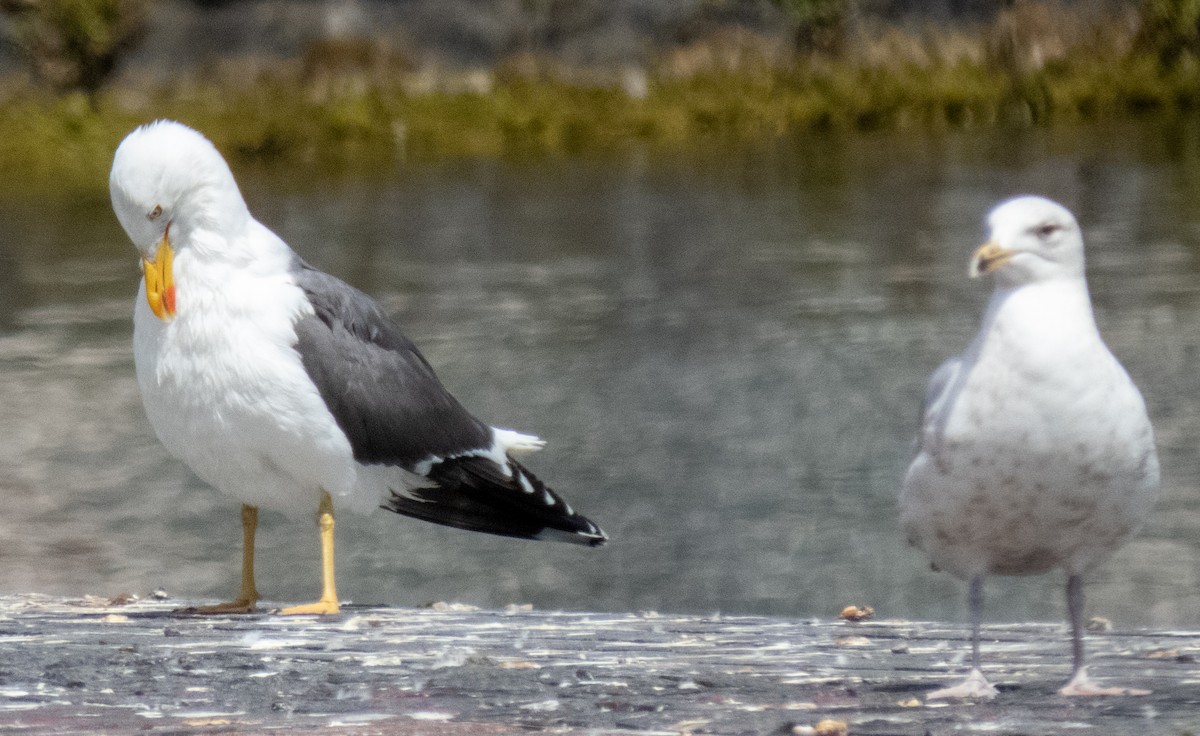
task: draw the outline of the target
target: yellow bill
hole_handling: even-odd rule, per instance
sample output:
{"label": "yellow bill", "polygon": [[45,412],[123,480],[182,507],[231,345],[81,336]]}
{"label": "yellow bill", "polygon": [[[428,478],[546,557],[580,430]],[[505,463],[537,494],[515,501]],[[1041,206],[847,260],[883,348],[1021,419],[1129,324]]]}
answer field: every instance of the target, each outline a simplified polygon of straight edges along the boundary
{"label": "yellow bill", "polygon": [[175,315],[175,290],[172,271],[173,253],[168,236],[164,234],[153,261],[143,258],[143,268],[145,280],[147,301],[154,314],[163,321],[170,321]]}
{"label": "yellow bill", "polygon": [[968,273],[971,278],[976,278],[983,274],[990,273],[1003,265],[1013,258],[1015,254],[1013,251],[1004,248],[993,241],[989,241],[978,248],[971,260]]}

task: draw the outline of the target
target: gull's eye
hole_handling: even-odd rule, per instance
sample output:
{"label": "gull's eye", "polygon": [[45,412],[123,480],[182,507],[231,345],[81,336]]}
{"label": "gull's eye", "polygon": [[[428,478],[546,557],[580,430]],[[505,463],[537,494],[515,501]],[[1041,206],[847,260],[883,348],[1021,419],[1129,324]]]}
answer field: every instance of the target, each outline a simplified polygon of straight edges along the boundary
{"label": "gull's eye", "polygon": [[162,213],[162,209],[161,205],[156,204],[154,208],[147,214],[147,220],[153,221],[160,217]]}
{"label": "gull's eye", "polygon": [[1045,223],[1035,228],[1036,235],[1043,240],[1048,238],[1060,230],[1061,230],[1061,226],[1056,223]]}

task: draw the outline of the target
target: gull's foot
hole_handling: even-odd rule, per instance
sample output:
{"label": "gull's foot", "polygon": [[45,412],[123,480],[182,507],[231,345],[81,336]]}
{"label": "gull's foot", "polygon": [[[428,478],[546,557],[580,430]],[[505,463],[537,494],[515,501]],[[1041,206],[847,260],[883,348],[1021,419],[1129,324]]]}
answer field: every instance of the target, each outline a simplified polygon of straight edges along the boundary
{"label": "gull's foot", "polygon": [[951,699],[984,699],[989,700],[995,698],[998,693],[997,689],[989,683],[978,668],[974,668],[967,677],[959,684],[930,692],[926,696],[926,700]]}
{"label": "gull's foot", "polygon": [[1071,697],[1126,696],[1148,696],[1152,691],[1137,688],[1107,687],[1099,685],[1090,679],[1086,667],[1081,667],[1068,683],[1059,690],[1060,695]]}
{"label": "gull's foot", "polygon": [[234,601],[205,606],[192,606],[173,610],[172,613],[194,615],[215,615],[246,614],[256,612],[256,601],[244,599],[239,599]]}
{"label": "gull's foot", "polygon": [[276,612],[281,615],[332,615],[340,613],[340,606],[338,600],[329,600],[323,599],[310,604],[288,607]]}

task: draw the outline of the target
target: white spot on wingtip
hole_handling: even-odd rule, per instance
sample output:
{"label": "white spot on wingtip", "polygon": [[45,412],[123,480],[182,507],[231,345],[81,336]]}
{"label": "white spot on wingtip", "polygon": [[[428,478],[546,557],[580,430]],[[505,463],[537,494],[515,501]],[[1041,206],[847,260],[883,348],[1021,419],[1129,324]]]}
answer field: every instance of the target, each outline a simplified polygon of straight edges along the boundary
{"label": "white spot on wingtip", "polygon": [[427,476],[431,471],[433,466],[444,461],[444,458],[434,455],[426,459],[421,461],[415,465],[412,472],[420,476]]}
{"label": "white spot on wingtip", "polygon": [[518,473],[516,477],[517,477],[524,493],[529,494],[533,494],[536,490],[524,474]]}

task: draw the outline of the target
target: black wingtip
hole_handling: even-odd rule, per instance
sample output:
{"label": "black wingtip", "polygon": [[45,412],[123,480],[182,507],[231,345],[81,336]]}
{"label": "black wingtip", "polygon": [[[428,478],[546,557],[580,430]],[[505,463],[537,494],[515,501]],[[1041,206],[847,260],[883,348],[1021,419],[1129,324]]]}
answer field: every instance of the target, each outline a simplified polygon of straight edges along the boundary
{"label": "black wingtip", "polygon": [[587,538],[585,543],[591,547],[600,547],[604,546],[609,542],[609,538],[606,532],[588,519],[587,521],[591,528],[591,534],[580,535]]}
{"label": "black wingtip", "polygon": [[516,538],[562,542],[592,547],[602,546],[608,542],[608,536],[598,525],[576,512],[556,493],[520,464],[510,458],[506,469],[485,456],[465,456],[442,461],[432,467],[428,477],[436,483],[434,487],[412,489],[402,495],[394,491],[383,507],[393,512],[452,527]]}
{"label": "black wingtip", "polygon": [[605,546],[609,541],[608,535],[600,528],[592,522],[584,517],[576,515],[573,520],[581,522],[585,528],[581,529],[566,530],[550,527],[546,527],[535,535],[534,539],[549,541],[562,542],[595,548]]}

